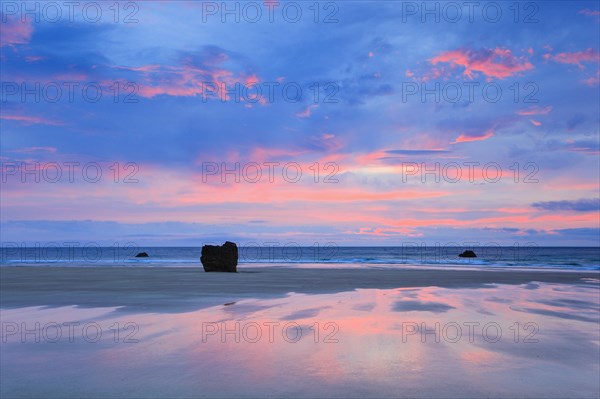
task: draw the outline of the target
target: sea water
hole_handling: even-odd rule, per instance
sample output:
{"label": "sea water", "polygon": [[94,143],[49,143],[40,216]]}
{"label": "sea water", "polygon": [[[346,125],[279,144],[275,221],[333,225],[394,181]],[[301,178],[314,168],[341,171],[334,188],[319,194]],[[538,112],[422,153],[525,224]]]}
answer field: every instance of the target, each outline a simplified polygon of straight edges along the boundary
{"label": "sea water", "polygon": [[[600,247],[542,247],[531,245],[462,247],[458,246],[414,245],[399,247],[344,247],[331,244],[309,246],[268,244],[262,245],[239,246],[239,265],[257,267],[270,266],[293,267],[321,267],[325,268],[338,267],[366,268],[387,267],[444,267],[490,268],[494,267],[509,268],[540,268],[578,270],[600,270]],[[0,248],[0,262],[2,266],[79,266],[100,267],[123,266],[174,267],[200,267],[201,247],[139,247],[134,245],[106,246],[89,245],[83,246],[61,246],[53,245],[29,247],[11,245]],[[462,258],[457,255],[468,249],[473,250],[477,254],[477,258]],[[146,258],[136,258],[136,254],[143,251],[150,255]]]}

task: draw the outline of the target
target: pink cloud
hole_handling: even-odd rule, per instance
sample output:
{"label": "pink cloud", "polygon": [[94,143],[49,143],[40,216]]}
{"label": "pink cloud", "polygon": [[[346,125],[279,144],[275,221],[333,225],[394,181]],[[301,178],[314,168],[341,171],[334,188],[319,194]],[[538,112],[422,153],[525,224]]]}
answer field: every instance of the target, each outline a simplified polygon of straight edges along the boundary
{"label": "pink cloud", "polygon": [[17,150],[13,150],[12,152],[17,153],[27,153],[25,154],[34,153],[56,153],[57,150],[56,147],[25,147],[27,148],[22,148]]}
{"label": "pink cloud", "polygon": [[302,118],[310,118],[310,117],[312,114],[312,110],[318,107],[318,104],[311,104],[313,105],[308,105],[304,110],[296,114],[297,117]]}
{"label": "pink cloud", "polygon": [[52,120],[34,116],[16,115],[0,115],[0,119],[17,121],[27,125],[36,124],[41,124],[57,126],[64,125],[64,123],[59,121]]}
{"label": "pink cloud", "polygon": [[578,14],[583,14],[581,15],[596,17],[600,17],[600,12],[599,10],[583,9],[578,12]]}
{"label": "pink cloud", "polygon": [[[42,200],[52,211],[52,218],[58,220],[79,215],[89,215],[90,201],[99,210],[89,219],[98,220],[115,220],[126,222],[171,221],[175,220],[222,224],[230,220],[245,222],[254,219],[266,220],[272,225],[299,226],[331,224],[350,234],[366,237],[382,237],[398,235],[420,236],[419,227],[483,227],[498,228],[510,226],[537,229],[549,229],[597,226],[597,214],[539,214],[517,203],[502,203],[505,208],[493,209],[493,203],[486,203],[483,209],[465,206],[464,198],[478,192],[474,190],[460,193],[440,192],[439,188],[422,185],[408,190],[404,187],[394,187],[384,190],[362,185],[348,186],[344,184],[316,185],[309,181],[301,185],[286,183],[279,178],[273,183],[263,181],[258,183],[204,184],[194,171],[169,170],[157,165],[144,164],[139,166],[144,173],[140,184],[126,185],[116,192],[111,179],[103,180],[97,184],[86,185],[86,201],[65,208],[63,198],[80,194],[76,185],[44,184],[18,185],[16,191],[6,193],[6,206],[18,209],[26,220],[31,208]],[[131,212],[131,206],[156,207],[150,219],[145,212]],[[568,183],[553,185],[548,188],[573,190],[573,180],[570,176]],[[312,238],[319,232],[300,233],[288,230],[286,234],[293,237],[303,233]],[[593,191],[597,185],[589,183],[584,189]],[[475,210],[479,211],[479,217],[469,214]],[[115,203],[131,205],[114,207]],[[432,200],[444,196],[442,202]],[[103,164],[101,168],[108,168],[111,164]]]}
{"label": "pink cloud", "polygon": [[36,62],[42,60],[43,60],[47,57],[37,56],[26,56],[25,59],[28,62]]}
{"label": "pink cloud", "polygon": [[[144,73],[144,81],[139,87],[139,94],[143,97],[150,98],[160,95],[164,95],[184,97],[188,97],[200,95],[204,95],[208,98],[218,98],[224,101],[232,100],[231,95],[226,91],[231,90],[235,90],[235,85],[239,84],[247,87],[251,85],[248,81],[255,82],[255,77],[246,76],[240,75],[236,76],[233,72],[225,69],[201,69],[190,67],[177,67],[163,66],[160,71],[151,70],[152,74],[148,73]],[[250,92],[249,96],[255,96],[249,87]]]}
{"label": "pink cloud", "polygon": [[517,114],[522,116],[541,115],[546,115],[550,113],[554,107],[550,106],[541,107],[537,106],[533,106],[526,109],[521,110],[517,111]]}
{"label": "pink cloud", "polygon": [[596,155],[596,156],[600,155],[600,150],[596,147],[592,147],[575,143],[570,143],[569,150],[572,151],[582,153],[589,155]]}
{"label": "pink cloud", "polygon": [[191,56],[183,59],[181,65],[146,65],[134,67],[118,66],[113,68],[136,72],[140,74],[138,94],[143,97],[150,98],[160,95],[166,95],[180,97],[191,97],[201,95],[208,99],[217,98],[223,101],[239,100],[231,97],[238,95],[240,101],[256,102],[260,104],[266,103],[265,99],[255,87],[260,81],[259,77],[253,73],[248,74],[243,72],[238,73],[220,66],[229,59],[225,53],[219,53],[211,58],[203,61],[202,65],[196,65]]}
{"label": "pink cloud", "polygon": [[255,147],[249,151],[250,156],[249,158],[255,162],[267,162],[272,161],[278,159],[295,159],[300,156],[304,155],[308,152],[305,150],[281,149],[275,148]]}
{"label": "pink cloud", "polygon": [[509,77],[518,73],[533,69],[533,65],[524,57],[517,57],[512,54],[511,50],[503,48],[496,48],[494,49],[483,49],[479,50],[459,49],[445,52],[433,58],[430,62],[434,65],[441,63],[446,63],[453,67],[460,67],[464,68],[463,74],[472,79],[477,71],[488,77],[502,79]]}
{"label": "pink cloud", "polygon": [[21,21],[21,19],[3,15],[4,22],[0,23],[0,47],[8,45],[23,44],[29,43],[33,32],[33,27],[30,20]]}
{"label": "pink cloud", "polygon": [[551,53],[544,54],[544,58],[547,59],[552,60],[559,63],[575,65],[581,69],[585,69],[583,63],[590,62],[599,62],[600,58],[598,52],[591,48],[588,48],[587,50],[575,52],[563,52],[555,54],[549,54]]}
{"label": "pink cloud", "polygon": [[533,119],[530,119],[531,124],[537,127],[542,125],[542,123]]}
{"label": "pink cloud", "polygon": [[344,147],[344,143],[338,138],[332,134],[325,133],[318,136],[311,137],[310,140],[314,147],[325,151],[332,152],[337,151]]}
{"label": "pink cloud", "polygon": [[381,237],[390,236],[397,236],[397,235],[413,237],[418,237],[424,235],[421,233],[416,233],[413,228],[401,227],[396,227],[392,228],[388,227],[378,227],[374,228],[368,227],[362,227],[354,234],[362,235],[383,236]]}
{"label": "pink cloud", "polygon": [[450,71],[446,68],[442,67],[432,67],[419,79],[424,82],[425,82],[442,78],[443,79],[448,79],[451,75]]}
{"label": "pink cloud", "polygon": [[[443,197],[449,194],[447,192],[420,190],[399,190],[384,192],[372,192],[359,188],[339,188],[334,185],[320,187],[300,186],[283,182],[277,183],[260,182],[255,184],[203,185],[201,190],[182,194],[178,197],[170,198],[169,205],[179,205],[237,203],[253,203],[257,204],[280,203],[294,203],[307,202],[324,204],[329,203],[336,204],[343,203],[411,200]],[[318,217],[323,218],[338,217],[334,215]],[[346,216],[340,215],[341,220],[345,220]]]}
{"label": "pink cloud", "polygon": [[393,227],[412,228],[432,226],[447,226],[486,227],[491,228],[512,225],[512,226],[525,225],[529,228],[535,228],[539,229],[550,228],[555,228],[558,223],[564,228],[571,227],[577,227],[588,224],[598,219],[593,213],[574,216],[570,214],[552,214],[536,215],[533,211],[527,214],[511,216],[487,217],[466,220],[462,220],[458,218],[450,218],[438,219],[434,218],[393,220],[387,219],[377,221],[383,225]]}
{"label": "pink cloud", "polygon": [[583,83],[591,87],[594,87],[600,84],[600,70],[597,70],[597,72],[596,76],[593,76],[587,79],[583,80]]}
{"label": "pink cloud", "polygon": [[450,144],[454,144],[467,142],[480,141],[485,140],[492,137],[495,133],[489,130],[479,135],[471,135],[461,134]]}

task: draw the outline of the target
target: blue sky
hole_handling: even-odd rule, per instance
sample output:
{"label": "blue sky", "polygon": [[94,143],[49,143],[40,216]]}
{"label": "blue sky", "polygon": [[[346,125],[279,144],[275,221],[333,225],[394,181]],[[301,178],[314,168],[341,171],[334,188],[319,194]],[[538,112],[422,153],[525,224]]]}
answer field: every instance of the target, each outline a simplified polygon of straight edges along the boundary
{"label": "blue sky", "polygon": [[[140,1],[118,3],[119,13],[107,3],[83,2],[70,16],[64,3],[58,2],[62,18],[42,2],[2,2],[1,80],[2,242],[30,242],[81,240],[107,243],[133,241],[141,245],[194,245],[210,240],[271,241],[349,245],[401,245],[406,242],[442,243],[471,240],[506,244],[533,242],[539,245],[598,245],[599,235],[599,6],[597,1],[477,2],[472,12],[460,2],[428,3],[433,11],[427,14],[422,2],[360,1],[326,2],[227,2],[214,2]],[[254,10],[261,10],[262,17],[253,23]]]}

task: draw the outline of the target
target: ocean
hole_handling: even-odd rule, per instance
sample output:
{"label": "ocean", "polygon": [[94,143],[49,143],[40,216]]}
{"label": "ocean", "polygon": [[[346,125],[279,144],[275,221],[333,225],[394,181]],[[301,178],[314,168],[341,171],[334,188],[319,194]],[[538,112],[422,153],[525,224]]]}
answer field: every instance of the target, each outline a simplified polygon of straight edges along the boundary
{"label": "ocean", "polygon": [[[600,247],[548,247],[526,246],[501,246],[471,247],[414,245],[401,247],[339,247],[333,244],[327,245],[303,246],[288,244],[284,246],[272,245],[259,245],[239,247],[239,271],[245,266],[258,267],[272,266],[284,267],[339,268],[422,267],[449,268],[538,268],[576,270],[600,270]],[[62,246],[52,245],[29,247],[14,244],[0,248],[0,265],[5,266],[75,266],[104,267],[127,266],[166,267],[201,267],[200,259],[201,247],[174,247],[100,246],[89,244],[85,246]],[[478,258],[459,258],[458,254],[467,249],[473,249]],[[136,253],[144,251],[149,254],[149,258],[135,258]]]}

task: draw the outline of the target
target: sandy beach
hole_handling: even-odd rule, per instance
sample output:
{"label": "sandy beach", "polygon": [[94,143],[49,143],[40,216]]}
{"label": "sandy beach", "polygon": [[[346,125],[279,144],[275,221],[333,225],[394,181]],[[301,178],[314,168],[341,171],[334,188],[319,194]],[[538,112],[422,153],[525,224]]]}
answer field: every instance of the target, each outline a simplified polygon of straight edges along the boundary
{"label": "sandy beach", "polygon": [[1,284],[0,282],[2,308],[38,306],[122,307],[126,310],[167,311],[192,310],[243,298],[281,297],[289,293],[303,293],[310,294],[344,292],[359,289],[384,289],[434,286],[448,288],[479,288],[495,284],[524,284],[535,281],[540,282],[569,284],[580,283],[586,278],[598,278],[599,272],[485,270],[387,269],[313,268],[283,268],[273,267],[263,268],[241,267],[239,273],[206,273],[200,268],[160,268],[126,267],[95,268],[87,267],[10,267],[0,268]]}
{"label": "sandy beach", "polygon": [[598,380],[600,289],[598,272],[474,270],[380,269],[242,268],[238,274],[209,273],[189,268],[4,267],[0,268],[2,300],[2,398],[39,398],[92,397],[105,398],[196,398],[261,397],[350,398],[361,397],[504,398],[508,397],[593,398],[600,392]]}

